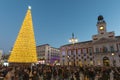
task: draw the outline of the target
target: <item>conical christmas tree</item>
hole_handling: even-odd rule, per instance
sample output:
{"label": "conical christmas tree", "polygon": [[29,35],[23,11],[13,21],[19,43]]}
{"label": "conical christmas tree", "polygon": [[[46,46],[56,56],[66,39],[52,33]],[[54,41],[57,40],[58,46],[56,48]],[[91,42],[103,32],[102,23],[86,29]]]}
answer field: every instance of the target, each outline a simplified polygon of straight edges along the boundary
{"label": "conical christmas tree", "polygon": [[13,63],[32,63],[37,62],[36,46],[34,35],[33,25],[32,22],[31,9],[30,6],[27,12],[24,20],[19,33],[18,34],[16,41],[9,57],[8,62]]}

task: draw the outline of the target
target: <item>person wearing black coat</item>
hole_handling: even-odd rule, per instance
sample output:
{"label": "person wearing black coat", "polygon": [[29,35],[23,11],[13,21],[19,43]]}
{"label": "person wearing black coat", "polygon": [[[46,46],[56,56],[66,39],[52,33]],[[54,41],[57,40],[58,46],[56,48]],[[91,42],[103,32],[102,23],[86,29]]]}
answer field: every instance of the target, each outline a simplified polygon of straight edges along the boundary
{"label": "person wearing black coat", "polygon": [[37,71],[33,71],[32,76],[33,74],[32,79],[33,80],[39,80],[39,74],[38,76]]}
{"label": "person wearing black coat", "polygon": [[75,76],[76,80],[80,80],[80,75],[78,69],[75,73]]}
{"label": "person wearing black coat", "polygon": [[24,69],[23,76],[23,80],[29,80],[29,76],[28,71],[27,69]]}

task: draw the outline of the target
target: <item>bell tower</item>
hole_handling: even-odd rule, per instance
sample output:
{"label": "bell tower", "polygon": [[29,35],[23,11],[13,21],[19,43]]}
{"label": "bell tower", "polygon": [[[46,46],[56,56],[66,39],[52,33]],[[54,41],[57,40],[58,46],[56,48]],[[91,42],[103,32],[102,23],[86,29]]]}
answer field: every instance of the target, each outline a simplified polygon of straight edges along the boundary
{"label": "bell tower", "polygon": [[101,35],[106,33],[106,22],[104,20],[103,16],[101,15],[98,16],[98,21],[96,27],[97,25],[98,33],[98,34],[102,34]]}

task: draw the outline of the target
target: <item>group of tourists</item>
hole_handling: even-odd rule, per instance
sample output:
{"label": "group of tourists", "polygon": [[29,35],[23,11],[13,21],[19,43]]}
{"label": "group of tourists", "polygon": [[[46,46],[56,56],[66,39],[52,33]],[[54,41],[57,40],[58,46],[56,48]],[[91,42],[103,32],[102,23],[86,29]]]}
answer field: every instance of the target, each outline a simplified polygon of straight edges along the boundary
{"label": "group of tourists", "polygon": [[0,80],[120,80],[120,68],[118,67],[109,67],[93,66],[84,66],[80,67],[76,66],[77,67],[73,66],[56,66],[40,65],[35,65],[33,66],[0,66]]}

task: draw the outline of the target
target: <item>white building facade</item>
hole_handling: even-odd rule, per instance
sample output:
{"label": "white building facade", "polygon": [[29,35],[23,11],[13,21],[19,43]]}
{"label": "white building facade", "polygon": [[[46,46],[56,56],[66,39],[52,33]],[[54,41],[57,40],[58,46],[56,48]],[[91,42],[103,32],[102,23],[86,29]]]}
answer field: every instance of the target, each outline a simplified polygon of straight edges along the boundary
{"label": "white building facade", "polygon": [[120,66],[120,36],[115,36],[115,34],[112,30],[112,32],[107,32],[106,26],[106,22],[104,20],[103,16],[99,15],[101,16],[98,16],[97,28],[98,34],[92,36],[92,40],[88,41],[80,42],[73,44],[75,45],[71,44],[64,45],[60,47],[61,53],[61,57],[60,61],[61,65],[72,65],[76,66],[89,65],[93,65],[98,66],[96,65],[107,66]]}
{"label": "white building facade", "polygon": [[60,59],[60,50],[58,48],[54,48],[52,47],[48,44],[43,44],[45,45],[41,45],[37,46],[37,51],[38,59],[39,63],[44,64],[48,64],[48,65],[52,64],[53,65],[57,63],[59,63]]}

